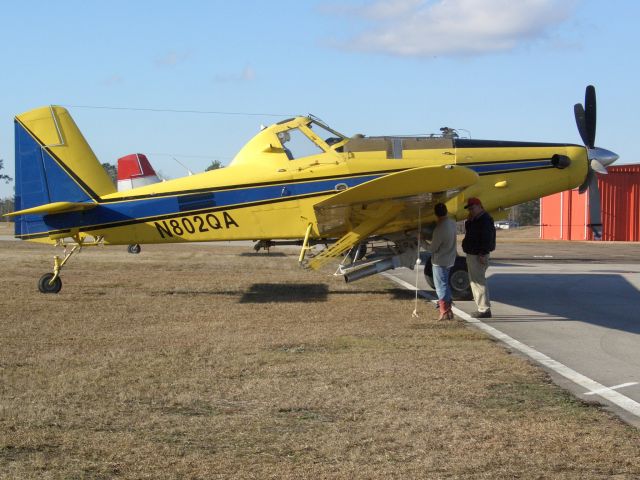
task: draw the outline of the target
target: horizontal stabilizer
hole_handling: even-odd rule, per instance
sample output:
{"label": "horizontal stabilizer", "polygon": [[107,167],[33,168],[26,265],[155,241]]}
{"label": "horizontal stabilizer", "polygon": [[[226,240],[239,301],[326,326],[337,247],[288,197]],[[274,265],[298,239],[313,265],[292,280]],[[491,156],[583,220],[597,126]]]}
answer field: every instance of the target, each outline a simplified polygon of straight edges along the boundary
{"label": "horizontal stabilizer", "polygon": [[18,211],[16,211],[3,215],[9,217],[32,214],[39,215],[47,215],[88,210],[93,208],[98,205],[94,203],[62,202],[55,202],[46,204]]}
{"label": "horizontal stabilizer", "polygon": [[454,189],[463,189],[477,182],[478,177],[477,173],[466,167],[449,165],[423,167],[406,170],[378,178],[338,193],[327,199],[314,205],[315,209],[320,209],[357,204],[390,199],[397,199],[427,193],[443,192]]}

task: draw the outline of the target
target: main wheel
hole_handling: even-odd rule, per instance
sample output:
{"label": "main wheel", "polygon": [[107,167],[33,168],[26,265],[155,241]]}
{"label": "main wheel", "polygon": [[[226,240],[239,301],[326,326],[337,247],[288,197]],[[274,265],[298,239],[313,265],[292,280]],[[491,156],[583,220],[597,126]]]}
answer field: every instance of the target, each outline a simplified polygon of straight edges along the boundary
{"label": "main wheel", "polygon": [[[452,294],[453,299],[458,300],[469,300],[473,299],[466,263],[466,257],[457,257],[454,266],[450,269],[449,276],[449,284]],[[433,278],[433,266],[431,262],[431,257],[426,262],[424,271],[426,283],[430,286],[429,287],[435,290],[435,284]]]}
{"label": "main wheel", "polygon": [[38,284],[38,288],[41,293],[51,293],[56,294],[60,292],[62,285],[61,277],[57,276],[52,284],[50,280],[54,277],[54,273],[46,273],[39,279]]}
{"label": "main wheel", "polygon": [[456,257],[456,261],[454,265],[450,270],[449,275],[449,285],[451,289],[453,299],[458,300],[473,300],[473,295],[471,290],[469,277],[467,269],[466,258],[464,257]]}
{"label": "main wheel", "polygon": [[433,266],[431,262],[431,257],[430,257],[426,260],[424,270],[424,274],[426,282],[430,288],[435,290],[435,284],[433,278]]}

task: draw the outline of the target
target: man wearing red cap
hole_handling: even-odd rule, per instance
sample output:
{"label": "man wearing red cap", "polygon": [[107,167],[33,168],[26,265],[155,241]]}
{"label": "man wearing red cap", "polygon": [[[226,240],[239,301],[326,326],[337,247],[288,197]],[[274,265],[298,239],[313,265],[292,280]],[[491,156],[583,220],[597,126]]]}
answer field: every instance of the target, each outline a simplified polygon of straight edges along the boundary
{"label": "man wearing red cap", "polygon": [[470,284],[477,309],[471,316],[475,318],[491,318],[489,291],[486,282],[486,273],[489,263],[490,252],[495,249],[496,232],[493,219],[484,209],[481,202],[478,198],[470,197],[464,208],[469,210],[468,218],[465,222],[465,236],[462,243],[463,250],[466,254]]}

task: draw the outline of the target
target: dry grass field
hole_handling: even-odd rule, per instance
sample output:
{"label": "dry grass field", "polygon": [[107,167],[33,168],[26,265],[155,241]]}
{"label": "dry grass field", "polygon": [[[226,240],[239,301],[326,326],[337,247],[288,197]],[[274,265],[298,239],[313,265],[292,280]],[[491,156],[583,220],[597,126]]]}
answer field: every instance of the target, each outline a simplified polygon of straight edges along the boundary
{"label": "dry grass field", "polygon": [[124,247],[84,249],[63,272],[64,287],[59,295],[39,295],[35,281],[50,268],[52,248],[10,241],[0,242],[1,277],[0,326],[0,478],[79,478],[285,478],[640,478],[640,433],[597,407],[579,402],[554,385],[541,370],[458,321],[438,322],[431,304],[421,303],[418,318],[412,318],[413,295],[378,276],[347,285],[327,271],[318,274],[298,269],[295,253],[252,254],[250,249],[204,245],[144,246],[142,255],[128,255]]}

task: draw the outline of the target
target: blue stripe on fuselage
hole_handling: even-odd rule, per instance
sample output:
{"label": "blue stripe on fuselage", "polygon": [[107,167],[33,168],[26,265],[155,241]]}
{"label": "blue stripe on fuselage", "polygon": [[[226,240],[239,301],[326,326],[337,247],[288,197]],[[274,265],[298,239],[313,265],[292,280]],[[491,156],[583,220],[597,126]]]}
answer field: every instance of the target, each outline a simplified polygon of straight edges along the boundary
{"label": "blue stripe on fuselage", "polygon": [[[30,227],[24,234],[34,234],[73,228],[89,229],[96,226],[107,228],[128,223],[144,222],[154,219],[211,210],[220,210],[248,206],[255,203],[275,202],[290,198],[294,201],[295,197],[334,192],[337,183],[343,183],[351,188],[386,174],[370,174],[361,177],[333,178],[324,180],[271,185],[201,193],[128,200],[119,202],[102,203],[91,210],[44,216],[29,215]],[[475,171],[480,175],[516,170],[546,168],[550,166],[549,159],[543,159],[514,163],[503,162],[494,164],[462,165]]]}
{"label": "blue stripe on fuselage", "polygon": [[490,173],[519,170],[530,169],[534,169],[546,167],[551,167],[550,160],[548,159],[540,159],[542,160],[537,160],[508,164],[510,163],[501,163],[477,165],[466,165],[462,164],[459,166],[466,166],[479,174]]}
{"label": "blue stripe on fuselage", "polygon": [[247,206],[251,204],[278,201],[327,192],[334,192],[337,183],[344,183],[350,188],[383,175],[367,175],[362,177],[344,178],[337,178],[320,181],[274,185],[185,195],[167,196],[98,204],[95,208],[81,212],[74,212],[43,216],[29,215],[30,231],[22,233],[31,235],[41,232],[74,228],[85,228],[98,225],[105,227],[126,223],[131,223],[137,220],[144,221],[159,217],[199,212],[209,209],[221,210],[227,208],[242,206]]}

